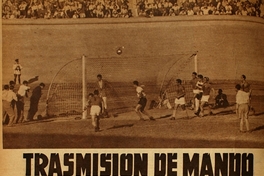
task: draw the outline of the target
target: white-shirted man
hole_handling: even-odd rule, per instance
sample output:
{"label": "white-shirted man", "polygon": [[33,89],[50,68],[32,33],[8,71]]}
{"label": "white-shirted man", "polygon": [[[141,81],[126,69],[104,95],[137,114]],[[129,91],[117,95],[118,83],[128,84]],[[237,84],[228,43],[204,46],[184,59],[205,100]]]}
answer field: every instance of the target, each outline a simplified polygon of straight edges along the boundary
{"label": "white-shirted man", "polygon": [[12,126],[14,122],[15,118],[15,114],[14,110],[12,106],[12,102],[13,100],[17,101],[17,97],[15,93],[14,93],[12,89],[11,91],[9,85],[4,85],[4,90],[2,92],[2,96],[3,112],[3,122],[7,121],[6,120],[6,113],[9,117],[9,122],[7,126]]}

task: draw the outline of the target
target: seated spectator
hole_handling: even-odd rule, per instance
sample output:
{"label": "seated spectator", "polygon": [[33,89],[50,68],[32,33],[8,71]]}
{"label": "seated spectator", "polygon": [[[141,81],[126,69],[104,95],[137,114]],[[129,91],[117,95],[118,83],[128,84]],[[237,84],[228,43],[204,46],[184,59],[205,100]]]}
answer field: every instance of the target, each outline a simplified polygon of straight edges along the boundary
{"label": "seated spectator", "polygon": [[187,15],[187,10],[185,10],[185,9],[181,7],[180,10],[179,15],[183,15],[181,16],[186,15]]}
{"label": "seated spectator", "polygon": [[207,5],[208,4],[203,4],[205,5],[201,7],[202,14],[204,15],[208,15],[209,14],[209,10],[210,10]]}
{"label": "seated spectator", "polygon": [[[47,19],[54,18],[105,18],[103,17],[112,18],[119,18],[117,17],[127,18],[133,15],[131,10],[128,5],[129,4],[128,0],[119,0],[115,1],[109,0],[41,0],[21,0],[17,1],[11,0],[3,0],[2,5],[2,19],[31,18],[43,18]],[[159,16],[194,15],[206,15],[210,14],[233,15],[255,16],[264,18],[264,2],[255,1],[257,2],[245,0],[205,0],[181,0],[177,1],[173,0],[167,0],[151,2],[147,0],[139,0],[137,4],[137,13],[133,16],[142,16],[146,17]]]}
{"label": "seated spectator", "polygon": [[221,15],[225,15],[226,13],[225,7],[222,5],[219,7],[219,14]]}
{"label": "seated spectator", "polygon": [[241,12],[242,17],[243,16],[247,16],[248,14],[246,7],[243,7],[242,11]]}
{"label": "seated spectator", "polygon": [[232,15],[232,8],[230,4],[228,2],[225,7],[226,16],[227,15]]}
{"label": "seated spectator", "polygon": [[215,103],[214,108],[225,108],[229,106],[229,102],[228,102],[226,94],[223,94],[223,93],[222,89],[219,89],[218,92],[218,94],[215,98]]}
{"label": "seated spectator", "polygon": [[174,13],[176,16],[179,15],[180,7],[176,2],[172,7],[172,8],[174,11]]}
{"label": "seated spectator", "polygon": [[193,9],[194,15],[202,15],[202,12],[199,6],[195,3]]}
{"label": "seated spectator", "polygon": [[187,15],[189,16],[190,15],[194,15],[194,13],[192,9],[190,7],[187,11]]}
{"label": "seated spectator", "polygon": [[264,2],[263,0],[261,4],[260,5],[260,9],[259,7],[260,13],[260,15],[258,15],[262,18],[264,18]]}
{"label": "seated spectator", "polygon": [[27,11],[27,7],[28,5],[26,1],[22,1],[20,5],[19,6],[20,15],[19,18],[25,18],[26,16]]}
{"label": "seated spectator", "polygon": [[169,16],[176,16],[173,9],[171,8],[169,11],[168,17]]}

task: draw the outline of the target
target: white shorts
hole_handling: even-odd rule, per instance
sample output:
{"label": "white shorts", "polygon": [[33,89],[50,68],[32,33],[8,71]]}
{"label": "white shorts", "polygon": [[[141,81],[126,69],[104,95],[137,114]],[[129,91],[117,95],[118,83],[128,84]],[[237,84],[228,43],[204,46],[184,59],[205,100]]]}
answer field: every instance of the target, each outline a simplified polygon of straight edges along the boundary
{"label": "white shorts", "polygon": [[203,95],[201,99],[201,101],[208,102],[210,95]]}
{"label": "white shorts", "polygon": [[101,111],[101,107],[97,105],[92,105],[90,111],[90,115],[92,116],[96,115],[99,116]]}
{"label": "white shorts", "polygon": [[200,90],[198,89],[193,89],[193,93],[195,94],[199,94],[200,92]]}
{"label": "white shorts", "polygon": [[175,98],[175,104],[185,105],[185,97],[181,97],[180,99]]}

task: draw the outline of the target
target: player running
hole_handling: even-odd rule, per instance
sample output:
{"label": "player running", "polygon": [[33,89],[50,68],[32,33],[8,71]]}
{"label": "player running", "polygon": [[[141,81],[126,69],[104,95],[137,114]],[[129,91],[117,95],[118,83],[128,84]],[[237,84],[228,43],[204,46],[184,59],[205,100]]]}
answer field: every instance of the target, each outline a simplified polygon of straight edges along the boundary
{"label": "player running", "polygon": [[207,104],[209,108],[209,114],[211,114],[211,109],[210,104],[209,106],[208,104],[209,101],[210,95],[211,90],[213,93],[213,97],[215,94],[215,90],[212,88],[210,82],[209,84],[209,79],[208,77],[204,77],[204,83],[202,87],[203,93],[201,100],[200,111],[201,109],[200,113],[200,117],[203,117],[204,115],[204,110],[205,104],[206,106]]}
{"label": "player running", "polygon": [[185,105],[186,101],[185,103],[185,87],[182,85],[180,84],[182,83],[181,79],[176,79],[176,84],[175,91],[177,95],[176,96],[175,100],[175,104],[172,117],[171,116],[170,120],[175,120],[177,110],[180,105],[182,109],[183,110],[186,112],[187,118],[188,116],[187,111]]}
{"label": "player running", "polygon": [[156,120],[144,110],[147,103],[147,100],[146,95],[142,87],[140,85],[139,87],[139,82],[137,81],[133,81],[133,86],[136,88],[137,96],[139,99],[138,103],[135,109],[136,112],[140,119],[141,120],[146,120],[142,117],[142,113],[143,114],[149,117],[150,120]]}

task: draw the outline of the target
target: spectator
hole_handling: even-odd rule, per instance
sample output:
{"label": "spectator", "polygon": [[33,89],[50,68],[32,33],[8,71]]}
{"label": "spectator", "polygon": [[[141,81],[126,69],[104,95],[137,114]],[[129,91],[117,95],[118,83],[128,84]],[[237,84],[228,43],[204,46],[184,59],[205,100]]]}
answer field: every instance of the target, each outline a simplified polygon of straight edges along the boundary
{"label": "spectator", "polygon": [[228,2],[225,7],[226,16],[227,15],[232,15],[232,7]]}
{"label": "spectator", "polygon": [[39,86],[37,86],[34,90],[33,88],[32,94],[30,100],[30,107],[28,111],[28,115],[26,121],[32,121],[35,115],[38,110],[38,106],[40,98],[42,94],[42,90],[45,86],[45,84],[44,83],[40,83]]}
{"label": "spectator", "polygon": [[6,115],[10,116],[9,117],[9,121],[7,126],[12,126],[14,122],[15,116],[14,110],[11,105],[12,100],[17,101],[17,97],[15,93],[11,90],[10,89],[9,85],[5,85],[4,88],[4,90],[2,92],[2,101],[3,107],[2,105],[3,111],[3,123],[5,123],[5,117],[7,117]]}
{"label": "spectator", "polygon": [[193,8],[194,15],[201,15],[202,13],[202,12],[200,8],[196,3]]}
{"label": "spectator", "polygon": [[187,15],[190,16],[190,15],[194,15],[194,13],[192,9],[190,7],[187,11]]}
{"label": "spectator", "polygon": [[20,63],[19,64],[19,59],[15,59],[15,62],[13,66],[14,74],[14,82],[16,83],[17,78],[18,80],[19,85],[21,82],[21,73],[22,67]]}
{"label": "spectator", "polygon": [[159,16],[192,15],[191,8],[195,16],[196,15],[202,15],[213,14],[218,15],[218,14],[258,16],[264,18],[264,11],[263,2],[259,3],[258,1],[254,2],[235,0],[196,0],[198,1],[190,0],[179,0],[181,1],[170,0],[156,1],[152,3],[146,0],[141,0],[136,4],[137,8],[137,14],[132,14],[132,12],[128,5],[129,4],[127,0],[110,1],[111,0],[96,0],[92,1],[80,0],[23,0],[17,1],[5,0],[2,5],[2,19],[29,18],[43,18],[47,19],[54,18],[104,18],[102,17],[111,18],[127,18],[133,16],[142,16],[146,17]]}
{"label": "spectator", "polygon": [[262,1],[262,3],[260,5],[259,12],[260,10],[260,15],[258,15],[262,18],[264,18],[264,1]]}
{"label": "spectator", "polygon": [[223,93],[222,89],[219,89],[218,92],[218,94],[215,99],[215,103],[214,108],[227,108],[225,107],[229,106],[229,102],[228,102],[226,94]]}
{"label": "spectator", "polygon": [[30,87],[28,87],[28,83],[27,81],[23,81],[23,82],[22,86],[21,84],[17,93],[17,96],[18,100],[16,105],[17,109],[17,120],[15,120],[19,123],[23,122],[24,118],[24,107],[25,103],[24,101],[24,97],[27,97],[27,92],[29,91]]}

